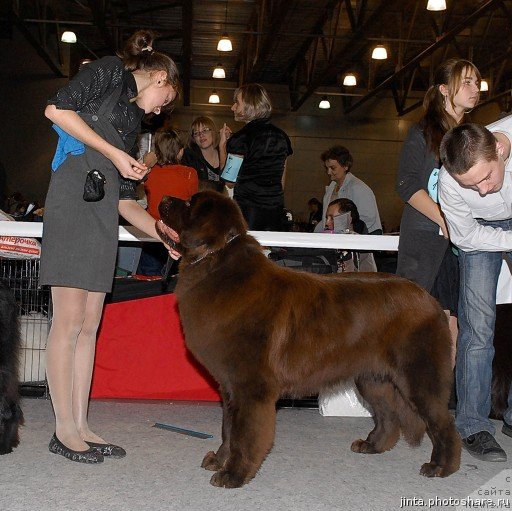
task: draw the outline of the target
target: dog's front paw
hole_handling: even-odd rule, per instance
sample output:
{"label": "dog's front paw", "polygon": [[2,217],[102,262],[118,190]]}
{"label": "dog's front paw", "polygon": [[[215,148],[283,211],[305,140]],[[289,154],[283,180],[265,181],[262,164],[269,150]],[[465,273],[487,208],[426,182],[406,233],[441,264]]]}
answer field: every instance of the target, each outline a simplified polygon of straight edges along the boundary
{"label": "dog's front paw", "polygon": [[205,456],[201,464],[201,467],[207,470],[213,471],[217,471],[221,469],[221,465],[218,460],[215,452],[213,451],[209,451]]}
{"label": "dog's front paw", "polygon": [[373,454],[377,453],[377,451],[373,445],[367,441],[360,439],[358,439],[353,442],[351,446],[351,450],[356,453]]}
{"label": "dog's front paw", "polygon": [[447,468],[442,466],[431,462],[423,464],[420,470],[420,474],[426,477],[446,477],[450,475],[454,471],[449,471]]}
{"label": "dog's front paw", "polygon": [[220,470],[213,475],[210,480],[210,484],[217,487],[234,488],[238,488],[242,486],[246,483],[246,477],[235,474],[226,470]]}

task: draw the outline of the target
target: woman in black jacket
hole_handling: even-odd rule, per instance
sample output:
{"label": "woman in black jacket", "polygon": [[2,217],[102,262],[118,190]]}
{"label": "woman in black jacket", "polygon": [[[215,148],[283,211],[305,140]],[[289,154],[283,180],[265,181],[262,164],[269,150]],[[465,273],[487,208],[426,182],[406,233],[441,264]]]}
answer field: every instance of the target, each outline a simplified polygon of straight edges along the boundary
{"label": "woman in black jacket", "polygon": [[284,211],[284,192],[285,166],[287,157],[293,153],[289,138],[284,131],[269,122],[272,106],[266,90],[260,84],[246,84],[235,90],[232,109],[235,121],[247,123],[241,130],[231,135],[231,130],[226,126],[222,127],[219,148],[222,162],[224,165],[228,154],[242,156],[243,159],[234,188],[233,196],[240,207],[250,230],[280,231],[285,229],[286,221]]}

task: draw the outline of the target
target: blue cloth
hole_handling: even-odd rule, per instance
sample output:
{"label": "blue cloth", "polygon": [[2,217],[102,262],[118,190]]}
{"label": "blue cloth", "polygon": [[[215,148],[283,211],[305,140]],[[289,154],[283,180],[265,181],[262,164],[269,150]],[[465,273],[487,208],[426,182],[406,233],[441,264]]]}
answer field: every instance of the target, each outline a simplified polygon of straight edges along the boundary
{"label": "blue cloth", "polygon": [[59,136],[56,151],[51,166],[53,171],[56,171],[61,164],[66,160],[68,154],[77,155],[83,154],[85,151],[85,145],[80,141],[70,135],[58,126],[53,124],[53,128]]}
{"label": "blue cloth", "polygon": [[[462,439],[484,430],[495,435],[495,426],[489,419],[491,404],[492,363],[494,355],[493,339],[496,314],[496,289],[502,263],[502,252],[490,252],[478,251],[466,252],[459,249],[460,283],[459,306],[458,314],[459,330],[456,365],[457,406],[456,413],[456,425]],[[479,223],[508,231],[512,229],[512,219],[497,221],[479,220]],[[504,419],[508,424],[512,424],[512,386],[508,398],[508,408],[504,415]]]}

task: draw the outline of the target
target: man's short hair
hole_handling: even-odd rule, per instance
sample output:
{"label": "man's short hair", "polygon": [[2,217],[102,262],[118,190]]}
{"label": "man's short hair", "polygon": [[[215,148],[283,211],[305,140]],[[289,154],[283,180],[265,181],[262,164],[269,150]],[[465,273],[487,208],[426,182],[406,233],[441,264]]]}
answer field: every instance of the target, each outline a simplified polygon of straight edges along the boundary
{"label": "man's short hair", "polygon": [[353,163],[353,159],[352,156],[347,148],[343,146],[338,145],[330,148],[321,154],[321,158],[324,163],[328,160],[336,160],[342,167],[347,167],[347,171],[350,171]]}
{"label": "man's short hair", "polygon": [[497,159],[496,140],[492,133],[486,128],[481,125],[473,123],[467,123],[455,127],[449,130],[444,136],[441,142],[440,149],[440,157],[443,164],[447,171],[451,174],[460,175],[464,174],[479,161],[485,161],[489,162]]}

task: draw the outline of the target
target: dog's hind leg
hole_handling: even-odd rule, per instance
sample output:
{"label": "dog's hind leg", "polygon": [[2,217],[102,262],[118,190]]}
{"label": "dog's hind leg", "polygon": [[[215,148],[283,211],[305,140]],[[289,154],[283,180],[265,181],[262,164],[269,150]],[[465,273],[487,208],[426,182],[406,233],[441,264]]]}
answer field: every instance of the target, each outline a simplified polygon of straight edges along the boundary
{"label": "dog's hind leg", "polygon": [[[410,364],[400,377],[396,379],[396,383],[405,401],[419,418],[425,423],[427,433],[432,442],[433,446],[430,462],[424,464],[421,468],[420,473],[428,477],[445,477],[457,471],[460,465],[461,447],[461,439],[455,427],[454,420],[448,409],[448,403],[451,386],[452,373],[449,364],[437,363],[428,356],[428,352],[420,353],[418,363]],[[430,336],[435,341],[435,336]],[[448,355],[445,360],[449,361]]]}
{"label": "dog's hind leg", "polygon": [[427,427],[427,432],[433,444],[433,448],[430,462],[424,464],[421,468],[420,473],[425,476],[430,477],[445,477],[457,471],[460,467],[461,447],[461,439],[455,427],[453,418],[449,412],[446,399],[440,399],[438,395],[420,392],[411,398],[415,405],[419,414],[425,422]]}
{"label": "dog's hind leg", "polygon": [[231,431],[232,413],[232,406],[230,394],[221,386],[220,390],[222,401],[223,412],[222,429],[222,443],[217,451],[218,452],[209,451],[205,456],[202,462],[201,467],[207,470],[217,471],[221,469],[229,456],[229,451]]}
{"label": "dog's hind leg", "polygon": [[350,447],[353,452],[370,454],[379,453],[392,449],[398,440],[400,435],[400,425],[396,410],[396,402],[395,389],[391,381],[378,379],[368,376],[359,376],[355,381],[357,388],[361,395],[372,408],[375,427],[369,434],[366,440],[359,439],[354,441]]}
{"label": "dog's hind leg", "polygon": [[231,403],[232,420],[229,445],[229,456],[221,469],[212,476],[210,483],[215,486],[230,488],[241,487],[254,477],[272,446],[275,433],[275,422],[276,414],[275,405],[278,395],[274,392],[254,388],[254,383],[250,383],[253,387],[250,394],[245,391],[237,396],[233,396]]}

